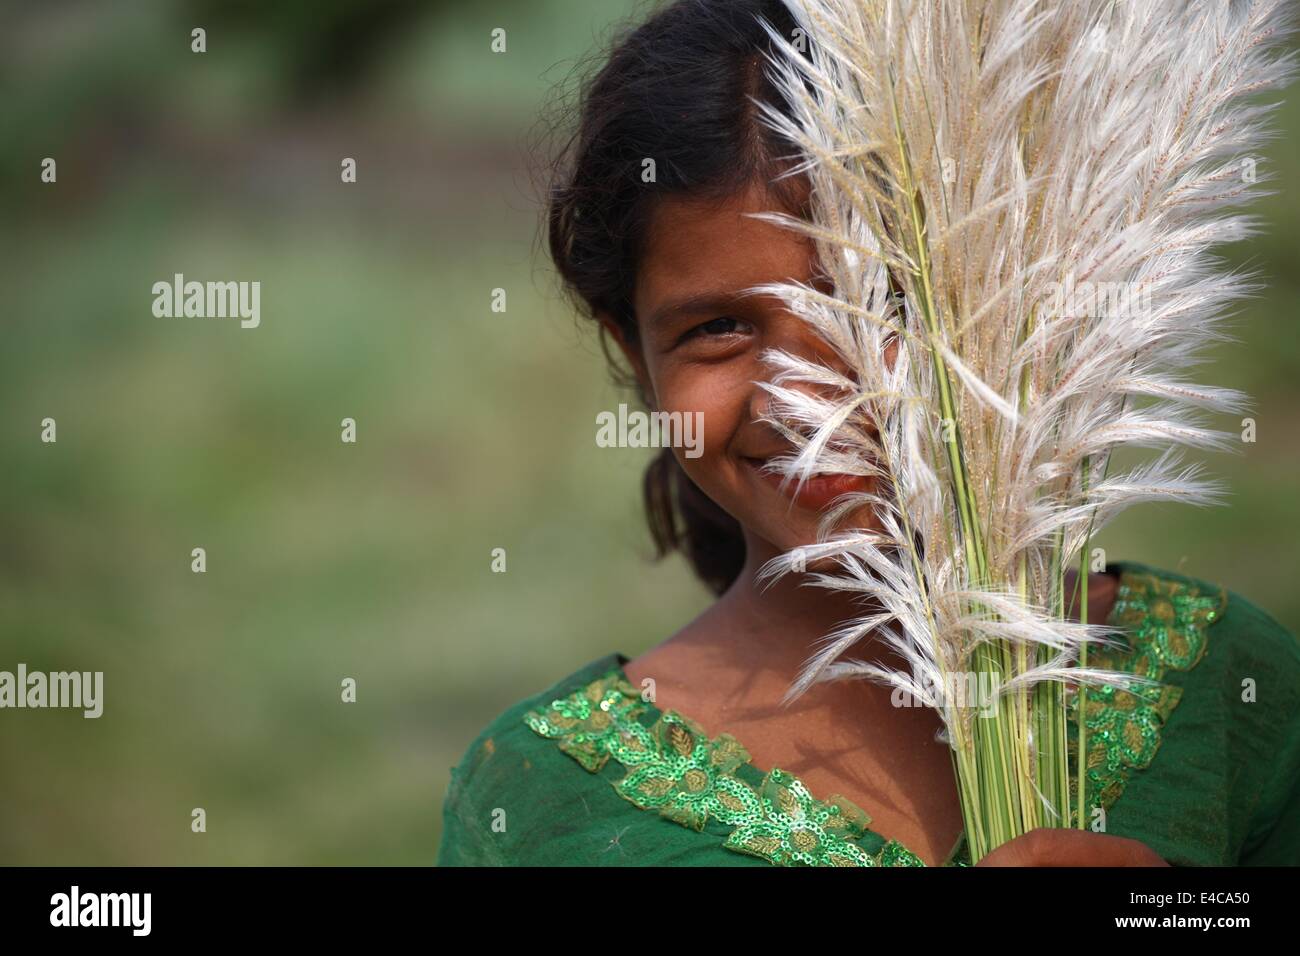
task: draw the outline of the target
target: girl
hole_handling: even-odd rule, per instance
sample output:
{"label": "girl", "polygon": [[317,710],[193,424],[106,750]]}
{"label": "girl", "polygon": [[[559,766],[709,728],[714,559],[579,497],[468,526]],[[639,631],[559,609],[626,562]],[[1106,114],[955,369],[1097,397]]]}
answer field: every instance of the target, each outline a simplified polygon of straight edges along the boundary
{"label": "girl", "polygon": [[[628,364],[645,405],[656,411],[704,414],[703,455],[665,449],[644,477],[649,527],[661,554],[679,550],[718,598],[698,619],[636,659],[613,652],[504,712],[483,731],[454,770],[445,805],[440,864],[627,865],[932,865],[966,861],[952,759],[933,710],[898,706],[888,688],[859,681],[817,684],[789,706],[782,699],[816,639],[863,609],[788,576],[768,588],[756,584],[759,569],[776,554],[816,540],[819,513],[839,495],[869,488],[872,478],[819,474],[792,494],[763,465],[791,448],[765,423],[764,350],[781,349],[833,362],[837,359],[778,298],[740,295],[761,282],[821,282],[813,250],[803,237],[746,214],[779,209],[803,215],[805,194],[798,178],[776,179],[795,150],[760,123],[750,98],[781,104],[762,67],[769,44],[760,17],[788,36],[795,27],[779,0],[679,0],[623,39],[585,93],[579,122],[549,200],[549,247],[562,280]],[[1090,578],[1088,615],[1124,635],[1125,646],[1089,661],[1158,680],[1150,692],[1093,691],[1086,706],[1089,790],[1097,799],[1093,830],[1042,829],[1006,844],[980,865],[1128,865],[1293,863],[1300,860],[1300,649],[1291,635],[1249,602],[1210,583],[1126,562]],[[887,651],[868,642],[860,655],[884,660]],[[653,182],[643,179],[646,158],[655,160]]]}

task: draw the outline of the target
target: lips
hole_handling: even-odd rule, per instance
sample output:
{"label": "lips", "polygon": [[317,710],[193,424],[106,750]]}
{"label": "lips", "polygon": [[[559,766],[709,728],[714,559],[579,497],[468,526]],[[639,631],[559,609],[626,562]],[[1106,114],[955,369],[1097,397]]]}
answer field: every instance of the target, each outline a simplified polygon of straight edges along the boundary
{"label": "lips", "polygon": [[784,475],[763,470],[768,459],[744,458],[745,463],[760,480],[776,489],[799,506],[816,510],[822,510],[838,498],[846,494],[863,492],[871,489],[872,479],[866,476],[845,474],[817,474],[808,478],[796,492],[797,482],[792,480],[783,488]]}

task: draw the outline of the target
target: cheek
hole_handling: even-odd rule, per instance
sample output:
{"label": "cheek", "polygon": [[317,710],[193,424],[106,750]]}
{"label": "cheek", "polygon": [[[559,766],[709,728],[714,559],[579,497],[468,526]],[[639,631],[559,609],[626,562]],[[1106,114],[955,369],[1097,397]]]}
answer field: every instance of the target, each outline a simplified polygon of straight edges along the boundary
{"label": "cheek", "polygon": [[737,432],[748,424],[753,386],[751,376],[724,366],[687,366],[659,370],[654,383],[658,410],[670,413],[679,412],[702,425],[702,432],[696,435],[698,454],[695,449],[675,448],[675,453],[684,470],[708,495],[721,494],[732,480],[731,474],[734,463],[729,460],[729,448]]}
{"label": "cheek", "polygon": [[891,371],[893,370],[898,350],[898,341],[897,336],[891,336],[889,339],[884,351],[885,360],[887,368]]}

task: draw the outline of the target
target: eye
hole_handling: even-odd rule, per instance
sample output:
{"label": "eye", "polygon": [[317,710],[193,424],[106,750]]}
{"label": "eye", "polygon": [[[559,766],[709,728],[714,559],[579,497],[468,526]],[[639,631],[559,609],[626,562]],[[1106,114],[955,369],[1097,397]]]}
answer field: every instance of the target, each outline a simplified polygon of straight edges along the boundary
{"label": "eye", "polygon": [[716,336],[731,334],[740,331],[740,324],[738,320],[728,316],[723,316],[712,319],[693,328],[688,335]]}
{"label": "eye", "polygon": [[743,320],[727,315],[710,318],[686,330],[674,344],[673,349],[680,348],[697,357],[720,358],[731,355],[745,346],[754,330],[753,325]]}

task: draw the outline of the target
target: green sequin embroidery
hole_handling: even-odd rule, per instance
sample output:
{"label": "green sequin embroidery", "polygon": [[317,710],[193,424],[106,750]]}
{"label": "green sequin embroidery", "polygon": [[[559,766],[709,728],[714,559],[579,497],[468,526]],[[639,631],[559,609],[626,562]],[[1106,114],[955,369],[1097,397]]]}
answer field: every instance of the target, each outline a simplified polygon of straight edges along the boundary
{"label": "green sequin embroidery", "polygon": [[891,842],[875,854],[868,854],[853,841],[864,834],[868,819],[863,812],[841,797],[825,803],[816,800],[796,777],[774,768],[764,779],[760,789],[761,816],[744,820],[723,843],[728,848],[760,857],[778,865],[845,866],[891,866],[924,865],[901,845]]}
{"label": "green sequin embroidery", "polygon": [[662,816],[696,830],[702,830],[710,816],[733,826],[757,812],[758,804],[749,788],[731,775],[734,770],[749,759],[749,755],[735,739],[724,734],[712,742],[693,724],[675,713],[667,713],[650,730],[634,719],[629,719],[612,741],[612,752],[629,772],[616,786],[617,793],[644,809],[656,809]]}
{"label": "green sequin embroidery", "polygon": [[[867,853],[857,842],[867,833],[868,815],[838,795],[819,802],[795,776],[774,767],[756,790],[734,773],[751,758],[739,741],[725,733],[712,740],[692,721],[673,711],[664,712],[651,727],[639,720],[650,708],[617,669],[545,709],[527,712],[524,722],[539,735],[559,741],[559,747],[591,773],[599,772],[612,756],[627,772],[614,789],[630,803],[700,832],[711,818],[733,828],[723,846],[779,865],[848,866],[925,866],[923,861],[897,841],[889,840],[875,853]],[[1208,625],[1221,618],[1227,603],[1226,591],[1208,594],[1188,584],[1146,573],[1124,572],[1109,622],[1128,633],[1130,647],[1093,649],[1088,656],[1091,665],[1160,680],[1169,669],[1188,671],[1205,655]],[[1180,699],[1181,689],[1157,683],[1128,689],[1094,688],[1086,693],[1087,785],[1093,807],[1110,808],[1119,797],[1132,770],[1147,768],[1159,747],[1161,730]],[[1077,694],[1068,697],[1070,745],[1077,749]],[[950,865],[970,865],[964,842]]]}
{"label": "green sequin embroidery", "polygon": [[922,866],[923,862],[900,844],[890,840],[872,855],[855,842],[867,833],[868,815],[845,799],[836,797],[826,802],[816,800],[798,778],[776,768],[767,773],[757,791],[734,773],[750,759],[748,752],[728,733],[711,740],[694,723],[674,711],[664,712],[651,728],[638,718],[648,710],[636,690],[615,670],[566,698],[556,700],[546,709],[527,713],[524,720],[537,734],[558,740],[560,748],[592,773],[600,770],[611,756],[628,771],[614,786],[617,792],[631,803],[698,831],[711,818],[733,828],[723,846],[782,865],[867,866]]}
{"label": "green sequin embroidery", "polygon": [[567,698],[555,701],[542,717],[530,712],[525,719],[534,731],[546,737],[560,739],[560,750],[571,756],[590,772],[598,772],[610,758],[610,741],[619,734],[628,716],[640,712],[640,700],[634,689],[623,681],[606,679],[596,681]]}
{"label": "green sequin embroidery", "polygon": [[[1089,651],[1089,665],[1133,674],[1159,682],[1169,670],[1188,671],[1206,654],[1209,626],[1222,617],[1228,598],[1223,588],[1209,594],[1189,584],[1152,574],[1135,572],[1124,574],[1109,621],[1128,635],[1129,648],[1095,648]],[[1087,760],[1085,773],[1090,807],[1109,809],[1120,797],[1132,770],[1148,768],[1160,744],[1162,730],[1182,696],[1181,688],[1157,683],[1122,689],[1112,687],[1087,689],[1085,713]],[[1068,695],[1070,746],[1077,752],[1078,694]],[[1077,773],[1071,773],[1072,807],[1077,802]]]}

